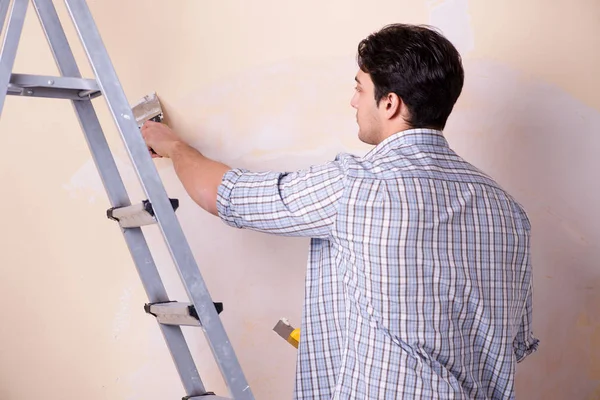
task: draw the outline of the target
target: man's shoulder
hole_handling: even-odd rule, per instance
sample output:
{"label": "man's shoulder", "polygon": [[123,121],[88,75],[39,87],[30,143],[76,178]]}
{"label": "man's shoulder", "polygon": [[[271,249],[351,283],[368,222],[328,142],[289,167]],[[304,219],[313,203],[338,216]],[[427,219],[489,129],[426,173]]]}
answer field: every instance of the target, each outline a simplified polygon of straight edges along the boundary
{"label": "man's shoulder", "polygon": [[494,196],[501,196],[512,211],[512,215],[519,217],[527,230],[531,228],[530,220],[524,205],[517,197],[514,192],[507,188],[497,180],[493,176],[470,164],[474,173],[482,178],[482,186],[484,191],[487,191]]}
{"label": "man's shoulder", "polygon": [[345,175],[355,178],[390,179],[388,178],[400,177],[403,171],[409,171],[411,163],[398,156],[375,158],[368,155],[361,156],[347,152],[339,152],[336,156],[333,162],[337,163],[343,171]]}

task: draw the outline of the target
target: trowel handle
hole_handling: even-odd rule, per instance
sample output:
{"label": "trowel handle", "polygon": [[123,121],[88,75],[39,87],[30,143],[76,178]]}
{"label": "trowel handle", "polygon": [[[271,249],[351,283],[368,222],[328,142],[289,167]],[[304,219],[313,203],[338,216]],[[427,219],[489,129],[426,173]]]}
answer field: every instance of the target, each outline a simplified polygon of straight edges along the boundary
{"label": "trowel handle", "polygon": [[[154,117],[149,119],[150,121],[159,122],[159,123],[163,122],[163,118],[164,118],[162,113],[158,115],[157,115]],[[151,148],[149,148],[150,151],[152,155],[159,155]]]}

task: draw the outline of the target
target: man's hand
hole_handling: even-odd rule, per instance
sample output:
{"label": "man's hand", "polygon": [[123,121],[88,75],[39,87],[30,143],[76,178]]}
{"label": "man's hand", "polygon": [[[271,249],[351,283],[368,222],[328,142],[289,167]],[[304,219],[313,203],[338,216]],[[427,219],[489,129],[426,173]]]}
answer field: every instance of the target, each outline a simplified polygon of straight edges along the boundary
{"label": "man's hand", "polygon": [[200,152],[188,145],[177,136],[167,125],[151,121],[147,121],[141,128],[141,132],[148,148],[154,150],[157,154],[152,154],[152,158],[163,157],[170,158],[176,173],[190,197],[204,209],[214,215],[218,215],[217,202],[218,189],[225,173],[230,170],[228,166],[219,162],[211,160],[203,156]]}
{"label": "man's hand", "polygon": [[162,157],[171,158],[171,154],[174,148],[177,144],[181,143],[181,139],[165,124],[152,121],[146,121],[142,127],[141,130],[142,135],[149,149],[154,151],[156,154],[152,153],[152,158]]}

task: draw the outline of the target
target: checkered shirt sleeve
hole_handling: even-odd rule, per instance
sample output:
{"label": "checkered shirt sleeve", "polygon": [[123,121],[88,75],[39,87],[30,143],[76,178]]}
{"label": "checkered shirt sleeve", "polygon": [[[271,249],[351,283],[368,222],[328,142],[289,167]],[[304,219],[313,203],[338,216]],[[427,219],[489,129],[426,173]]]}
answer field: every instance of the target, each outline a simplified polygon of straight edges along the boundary
{"label": "checkered shirt sleeve", "polygon": [[337,160],[325,164],[294,172],[251,172],[238,168],[228,171],[224,176],[218,192],[217,207],[220,218],[230,226],[285,236],[302,236],[316,238],[327,238],[331,233],[331,229],[337,213],[337,204],[344,190],[344,175]]}

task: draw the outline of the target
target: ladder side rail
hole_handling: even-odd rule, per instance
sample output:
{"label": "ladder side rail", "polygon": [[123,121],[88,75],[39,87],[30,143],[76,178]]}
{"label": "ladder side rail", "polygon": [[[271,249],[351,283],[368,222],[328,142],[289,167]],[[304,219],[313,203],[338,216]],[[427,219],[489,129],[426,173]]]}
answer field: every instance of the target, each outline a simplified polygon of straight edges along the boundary
{"label": "ladder side rail", "polygon": [[[11,8],[10,15],[0,55],[0,88],[5,88],[0,91],[0,114],[1,116],[4,105],[11,76],[14,65],[16,54],[22,31],[29,1],[30,0],[14,0]],[[2,0],[3,4],[0,8],[0,12],[6,13],[8,9],[8,4],[3,3],[9,0]],[[5,18],[2,21],[3,24]]]}
{"label": "ladder side rail", "polygon": [[92,66],[100,87],[104,95],[143,188],[154,208],[159,226],[190,299],[194,304],[210,347],[224,379],[233,397],[239,400],[254,400],[253,396],[223,325],[216,311],[207,287],[201,275],[183,231],[169,202],[165,189],[136,124],[131,110],[87,4],[82,0],[65,0],[67,7]]}
{"label": "ladder side rail", "polygon": [[0,0],[0,34],[1,34],[5,23],[8,11],[10,4],[10,0]]}
{"label": "ladder side rail", "polygon": [[[116,165],[108,144],[91,101],[85,100],[73,100],[72,102],[93,158],[107,193],[112,206],[126,206],[131,204],[125,187]],[[142,231],[140,228],[121,229],[132,256],[150,302],[168,301],[168,296]],[[50,0],[33,0],[35,8],[54,55],[58,68],[62,74],[77,77],[81,77],[71,49],[53,4]],[[187,393],[191,395],[200,395],[206,392],[180,327],[159,324],[162,333],[173,358],[180,377]]]}

